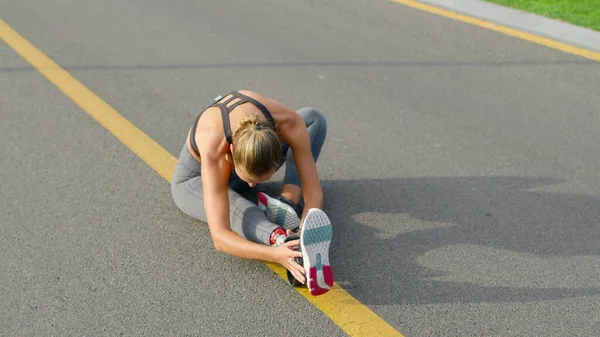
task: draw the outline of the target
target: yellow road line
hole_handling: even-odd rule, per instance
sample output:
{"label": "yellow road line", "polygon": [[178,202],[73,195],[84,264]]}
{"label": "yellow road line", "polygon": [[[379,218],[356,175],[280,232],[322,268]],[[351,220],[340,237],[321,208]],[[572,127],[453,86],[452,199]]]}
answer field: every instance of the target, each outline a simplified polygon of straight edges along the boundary
{"label": "yellow road line", "polygon": [[[0,38],[27,61],[67,96],[87,113],[96,120],[166,180],[170,182],[176,163],[176,158],[138,128],[126,119],[71,75],[0,19]],[[298,292],[327,316],[345,332],[351,336],[403,336],[399,332],[344,290],[338,284],[334,284],[334,288],[324,295],[316,297],[311,296],[306,288],[297,288]],[[282,278],[286,280],[285,269],[278,265],[267,263],[267,266]]]}
{"label": "yellow road line", "polygon": [[414,8],[456,20],[515,37],[537,44],[596,61],[600,61],[600,53],[588,50],[529,33],[472,17],[436,7],[418,2],[413,0],[390,0],[404,5]]}
{"label": "yellow road line", "polygon": [[0,38],[19,54],[51,82],[86,112],[95,119],[164,178],[170,181],[175,162],[173,156],[133,124],[128,121],[115,110],[58,65],[0,19]]}

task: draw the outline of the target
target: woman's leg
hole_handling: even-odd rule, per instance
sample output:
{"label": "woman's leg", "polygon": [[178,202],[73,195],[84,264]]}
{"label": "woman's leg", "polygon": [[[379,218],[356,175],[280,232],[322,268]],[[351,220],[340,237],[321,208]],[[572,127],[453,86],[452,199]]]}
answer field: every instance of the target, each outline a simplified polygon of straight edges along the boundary
{"label": "woman's leg", "polygon": [[[323,114],[314,108],[304,108],[297,111],[302,117],[308,130],[313,158],[315,162],[317,161],[326,137],[327,131],[327,123]],[[286,169],[283,181],[281,196],[296,204],[300,201],[301,195],[301,187],[299,174],[295,163],[292,151],[288,150],[286,157]]]}
{"label": "woman's leg", "polygon": [[[173,177],[171,187],[172,196],[176,205],[186,214],[199,220],[207,222],[206,214],[204,206],[204,198],[202,186],[200,164],[191,156],[185,144],[179,157]],[[229,188],[228,192],[229,196],[230,220],[232,230],[251,241],[268,245],[270,244],[270,236],[279,226],[268,221],[264,212],[257,205],[246,199],[237,192]]]}

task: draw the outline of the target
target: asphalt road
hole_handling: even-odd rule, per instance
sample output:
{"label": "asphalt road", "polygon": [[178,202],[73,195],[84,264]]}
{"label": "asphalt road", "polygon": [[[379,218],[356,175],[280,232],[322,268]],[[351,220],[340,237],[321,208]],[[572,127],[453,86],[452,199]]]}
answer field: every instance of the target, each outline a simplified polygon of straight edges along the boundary
{"label": "asphalt road", "polygon": [[[216,95],[243,88],[253,89],[296,109],[312,105],[327,114],[329,135],[318,165],[326,195],[325,210],[335,225],[332,258],[337,282],[405,336],[600,336],[600,155],[600,64],[595,62],[397,4],[380,0],[318,1],[242,1],[90,0],[18,1],[0,0],[0,17],[176,157],[195,116]],[[343,330],[259,262],[240,260],[215,252],[204,224],[184,216],[172,202],[168,183],[92,119],[5,44],[0,44],[0,249],[1,275],[0,336],[96,335],[309,336],[344,336]]]}

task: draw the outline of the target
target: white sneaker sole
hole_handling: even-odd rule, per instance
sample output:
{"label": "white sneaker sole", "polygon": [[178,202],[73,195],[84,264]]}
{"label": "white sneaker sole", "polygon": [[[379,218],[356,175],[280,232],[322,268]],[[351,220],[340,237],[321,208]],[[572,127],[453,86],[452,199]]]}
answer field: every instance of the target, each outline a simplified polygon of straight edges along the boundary
{"label": "white sneaker sole", "polygon": [[334,281],[332,269],[329,260],[329,248],[332,237],[332,228],[330,220],[324,212],[320,209],[312,208],[307,213],[300,235],[300,243],[304,267],[307,274],[307,285],[311,294],[315,296],[321,295],[330,290],[333,285]]}

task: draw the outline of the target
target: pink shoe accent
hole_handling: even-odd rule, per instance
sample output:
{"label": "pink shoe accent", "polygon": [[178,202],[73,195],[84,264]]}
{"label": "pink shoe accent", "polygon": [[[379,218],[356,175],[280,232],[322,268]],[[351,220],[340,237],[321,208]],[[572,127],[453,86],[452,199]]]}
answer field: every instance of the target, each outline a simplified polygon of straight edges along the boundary
{"label": "pink shoe accent", "polygon": [[[307,284],[310,294],[314,296],[318,296],[326,293],[331,289],[325,289],[318,286],[317,279],[317,271],[315,267],[311,267],[309,271],[309,276]],[[325,265],[323,270],[325,277],[325,281],[329,286],[333,286],[333,275],[331,271],[331,267]],[[327,269],[329,271],[326,271],[326,267]]]}
{"label": "pink shoe accent", "polygon": [[272,247],[275,243],[276,245],[277,237],[280,236],[286,236],[286,232],[283,228],[279,227],[278,227],[271,233],[270,238],[270,244]]}
{"label": "pink shoe accent", "polygon": [[268,205],[268,196],[262,192],[259,192],[258,194],[258,198],[260,203],[266,206]]}
{"label": "pink shoe accent", "polygon": [[311,292],[311,293],[313,296],[317,296],[325,294],[330,289],[326,289],[318,288],[317,289]]}
{"label": "pink shoe accent", "polygon": [[328,286],[333,287],[334,280],[331,266],[327,265],[323,267],[324,281]]}
{"label": "pink shoe accent", "polygon": [[318,289],[320,289],[317,282],[317,272],[315,267],[313,267],[309,269],[309,275],[307,285],[309,290],[312,295],[314,295],[314,292]]}

